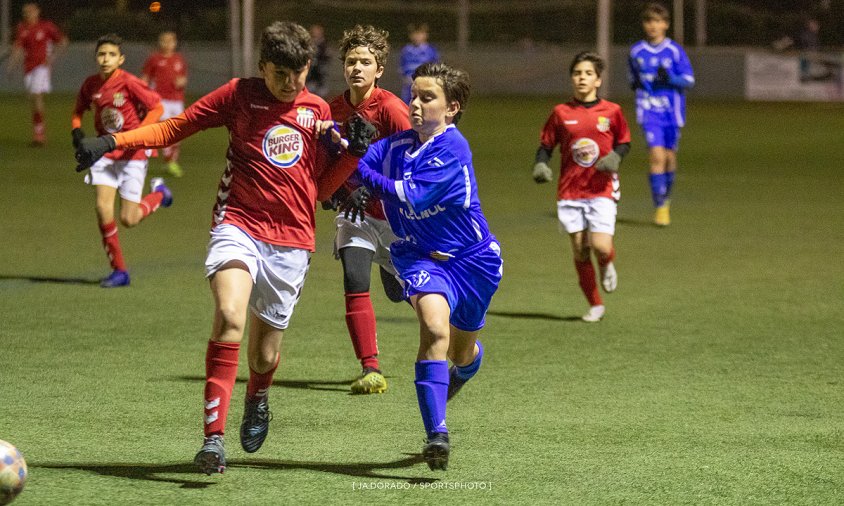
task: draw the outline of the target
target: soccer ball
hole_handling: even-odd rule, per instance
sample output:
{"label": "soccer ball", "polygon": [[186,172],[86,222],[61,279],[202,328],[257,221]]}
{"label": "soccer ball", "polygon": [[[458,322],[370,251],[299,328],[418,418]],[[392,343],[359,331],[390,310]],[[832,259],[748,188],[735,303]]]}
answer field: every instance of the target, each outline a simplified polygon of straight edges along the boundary
{"label": "soccer ball", "polygon": [[5,505],[11,503],[24,487],[28,472],[26,463],[20,451],[10,443],[0,440],[0,505]]}

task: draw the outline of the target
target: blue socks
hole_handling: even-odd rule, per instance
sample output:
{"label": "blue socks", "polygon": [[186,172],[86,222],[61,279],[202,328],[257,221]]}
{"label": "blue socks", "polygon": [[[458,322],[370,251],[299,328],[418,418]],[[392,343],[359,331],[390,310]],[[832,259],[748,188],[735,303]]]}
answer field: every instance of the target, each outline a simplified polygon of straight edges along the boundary
{"label": "blue socks", "polygon": [[[655,207],[661,207],[664,205],[668,192],[668,180],[667,173],[663,173],[661,174],[650,174],[649,177],[650,184],[653,202]],[[673,173],[671,179],[673,183]]]}
{"label": "blue socks", "polygon": [[429,437],[433,434],[439,432],[444,433],[448,432],[445,421],[447,395],[449,380],[448,361],[422,360],[415,363],[415,370],[416,378],[415,382],[419,406],[426,432]]}
{"label": "blue socks", "polygon": [[480,368],[482,359],[484,353],[484,349],[480,341],[476,341],[479,350],[478,354],[473,362],[466,366],[455,366],[456,372],[456,376],[462,380],[467,381],[475,375]]}
{"label": "blue socks", "polygon": [[664,174],[665,178],[665,187],[666,185],[665,199],[669,199],[671,195],[672,185],[673,187],[675,172],[671,171]]}

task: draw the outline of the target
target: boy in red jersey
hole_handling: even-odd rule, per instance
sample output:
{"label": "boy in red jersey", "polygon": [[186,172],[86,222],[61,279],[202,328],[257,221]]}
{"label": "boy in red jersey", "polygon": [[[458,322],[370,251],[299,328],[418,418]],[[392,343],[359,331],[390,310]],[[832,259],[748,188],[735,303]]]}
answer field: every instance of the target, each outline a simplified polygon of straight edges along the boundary
{"label": "boy in red jersey", "polygon": [[573,101],[555,106],[543,129],[533,171],[534,180],[539,184],[553,180],[552,172],[547,164],[555,147],[559,144],[561,153],[561,173],[557,190],[557,212],[561,230],[565,230],[569,235],[580,286],[590,305],[590,310],[581,318],[587,322],[598,322],[604,315],[605,309],[597,287],[595,272],[591,259],[592,250],[596,255],[600,271],[602,285],[607,294],[617,288],[617,274],[613,262],[615,255],[613,240],[618,200],[620,196],[618,170],[621,160],[630,150],[630,131],[619,105],[599,98],[597,94],[605,62],[595,52],[580,52],[570,64],[570,74],[574,90]]}
{"label": "boy in red jersey", "polygon": [[[161,97],[164,110],[160,119],[165,120],[184,112],[184,91],[188,81],[187,70],[187,65],[182,55],[176,51],[178,42],[176,33],[172,31],[165,31],[160,34],[158,40],[158,50],[149,57],[144,64],[141,79],[151,86]],[[163,149],[163,153],[168,173],[175,177],[180,177],[184,174],[178,162],[180,152],[178,143]]]}
{"label": "boy in red jersey", "polygon": [[[389,298],[395,302],[403,301],[403,291],[391,262],[389,245],[397,239],[384,215],[380,201],[374,198],[365,211],[367,217],[360,216],[353,220],[340,213],[336,218],[335,254],[343,263],[346,321],[356,356],[361,363],[362,373],[351,385],[351,392],[357,394],[384,393],[388,384],[380,369],[376,333],[376,320],[370,296],[371,264],[378,263],[382,283]],[[345,32],[340,44],[345,80],[350,89],[330,102],[332,117],[338,123],[345,137],[345,124],[352,116],[359,116],[374,125],[377,131],[373,140],[411,129],[407,105],[395,95],[377,86],[377,81],[383,74],[389,49],[387,32],[374,27],[358,25]],[[338,185],[342,185],[331,201],[337,202],[360,186],[360,181],[350,176],[356,168],[359,159],[345,151],[334,160],[333,167],[318,183],[320,201],[331,197]]]}
{"label": "boy in red jersey", "polygon": [[23,63],[25,87],[30,97],[32,108],[33,137],[32,146],[43,146],[46,141],[45,110],[43,95],[51,91],[51,80],[50,73],[52,64],[56,54],[55,49],[67,47],[68,42],[67,38],[52,21],[40,19],[40,8],[37,3],[27,2],[22,7],[23,20],[17,25],[14,46],[10,58],[8,69],[12,70],[22,59]]}
{"label": "boy in red jersey", "polygon": [[214,319],[206,356],[204,443],[194,460],[203,473],[223,472],[226,466],[223,438],[231,396],[237,373],[239,349],[249,316],[248,362],[250,371],[240,438],[244,451],[257,452],[267,435],[270,416],[266,397],[280,359],[280,343],[302,289],[315,242],[316,177],[326,156],[319,134],[330,121],[329,105],[304,87],[314,50],[307,30],[292,22],[275,22],[262,32],[259,66],[261,77],[232,80],[198,100],[178,116],[131,132],[82,140],[76,156],[81,166],[89,165],[104,153],[117,148],[161,148],[208,128],[224,126],[228,129],[230,142],[212,216],[212,228],[205,268],[215,302]]}
{"label": "boy in red jersey", "polygon": [[[123,257],[114,216],[115,198],[118,191],[121,197],[120,222],[127,227],[132,227],[157,210],[159,206],[168,207],[172,204],[172,195],[161,178],[151,179],[151,192],[142,198],[144,181],[146,177],[148,158],[145,150],[128,149],[112,152],[91,166],[85,182],[95,186],[97,217],[104,247],[111,264],[112,273],[101,281],[101,285],[106,288],[128,286],[130,280]],[[111,134],[156,122],[162,111],[159,96],[133,75],[119,68],[126,60],[121,51],[122,40],[117,35],[109,34],[98,39],[95,52],[99,72],[87,78],[79,91],[71,122],[74,148],[84,136],[81,127],[83,113],[93,107],[95,127],[99,134]]]}

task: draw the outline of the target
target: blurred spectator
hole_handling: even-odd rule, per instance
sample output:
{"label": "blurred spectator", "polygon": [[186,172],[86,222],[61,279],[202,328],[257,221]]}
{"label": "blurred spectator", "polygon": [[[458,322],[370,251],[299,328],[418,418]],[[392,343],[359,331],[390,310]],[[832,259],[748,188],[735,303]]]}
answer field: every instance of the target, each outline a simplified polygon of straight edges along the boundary
{"label": "blurred spectator", "polygon": [[328,49],[328,45],[324,33],[324,27],[319,24],[314,24],[309,29],[310,35],[313,43],[316,50],[307,79],[306,85],[309,91],[325,98],[328,93],[327,74],[330,56]]}
{"label": "blurred spectator", "polygon": [[67,46],[68,39],[53,22],[40,19],[40,8],[38,3],[28,2],[22,5],[22,21],[17,25],[14,46],[8,63],[7,72],[10,72],[23,61],[24,83],[30,98],[32,109],[33,137],[32,146],[43,146],[46,141],[45,110],[43,95],[51,92],[51,68],[57,52],[56,48],[61,49]]}
{"label": "blurred spectator", "polygon": [[820,25],[818,19],[811,17],[806,19],[802,29],[799,34],[797,41],[799,49],[805,51],[818,51],[819,47],[819,37]]}
{"label": "blurred spectator", "polygon": [[435,47],[428,44],[429,29],[427,23],[416,24],[418,25],[411,24],[408,28],[410,43],[404,46],[401,51],[400,64],[400,69],[402,76],[402,86],[401,97],[406,103],[410,103],[411,93],[412,75],[416,68],[425,63],[429,63],[439,62],[439,55]]}

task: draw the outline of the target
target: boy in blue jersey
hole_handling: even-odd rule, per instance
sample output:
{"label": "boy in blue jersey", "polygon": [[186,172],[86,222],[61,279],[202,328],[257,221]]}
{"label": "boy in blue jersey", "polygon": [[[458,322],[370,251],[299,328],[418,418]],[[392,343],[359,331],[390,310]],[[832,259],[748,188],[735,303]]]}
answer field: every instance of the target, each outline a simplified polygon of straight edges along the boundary
{"label": "boy in blue jersey", "polygon": [[[448,431],[445,422],[446,402],[479,370],[484,350],[477,338],[485,322],[485,314],[502,277],[500,245],[490,231],[480,205],[469,144],[455,126],[466,106],[470,89],[466,73],[440,63],[427,63],[414,71],[410,108],[411,129],[385,138],[370,146],[361,160],[356,173],[365,186],[355,191],[342,207],[354,214],[365,206],[369,191],[382,200],[388,222],[399,240],[391,244],[391,257],[420,323],[420,342],[415,369],[417,397],[427,436],[422,454],[431,469],[446,469],[450,450]],[[449,369],[447,359],[454,365]]]}
{"label": "boy in blue jersey", "polygon": [[654,223],[659,226],[670,225],[669,207],[671,191],[677,166],[676,153],[680,136],[680,130],[685,124],[685,90],[695,85],[693,70],[685,52],[680,45],[666,36],[670,21],[668,10],[662,5],[653,3],[646,6],[642,14],[642,20],[645,39],[632,46],[629,57],[629,78],[631,86],[635,91],[637,122],[641,125],[649,148],[650,182],[653,201],[655,208]]}
{"label": "boy in blue jersey", "polygon": [[402,85],[401,98],[406,103],[410,103],[411,97],[411,87],[413,80],[412,76],[417,67],[425,63],[435,63],[439,61],[439,55],[435,47],[428,43],[429,30],[427,24],[423,23],[422,24],[409,26],[409,35],[410,43],[403,47],[400,54],[400,69],[402,77]]}

